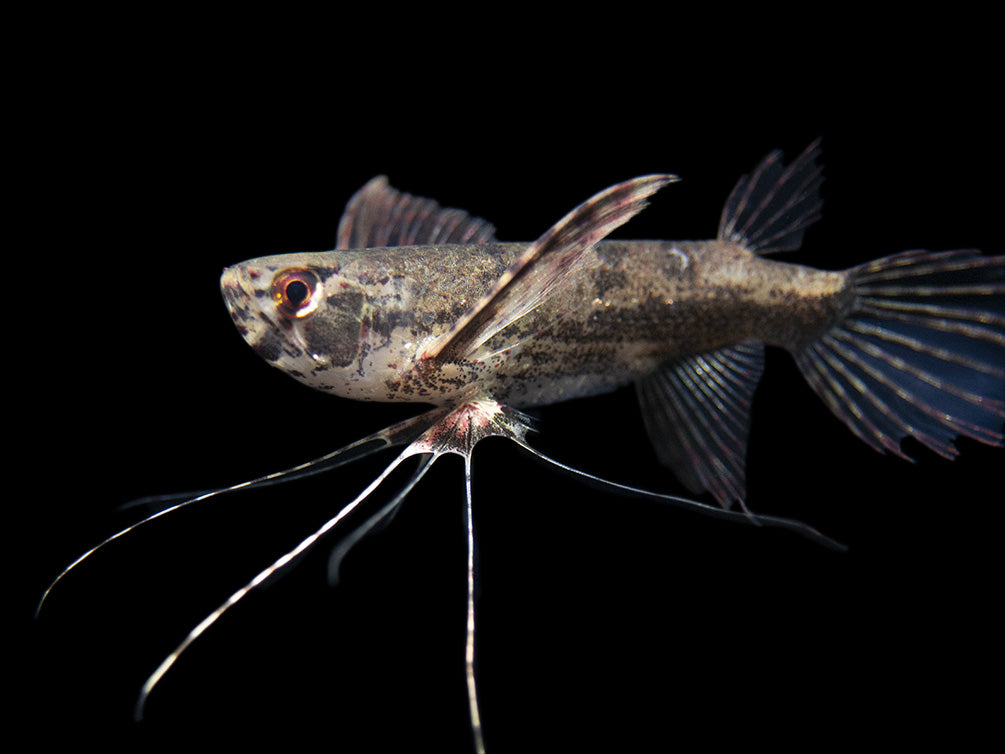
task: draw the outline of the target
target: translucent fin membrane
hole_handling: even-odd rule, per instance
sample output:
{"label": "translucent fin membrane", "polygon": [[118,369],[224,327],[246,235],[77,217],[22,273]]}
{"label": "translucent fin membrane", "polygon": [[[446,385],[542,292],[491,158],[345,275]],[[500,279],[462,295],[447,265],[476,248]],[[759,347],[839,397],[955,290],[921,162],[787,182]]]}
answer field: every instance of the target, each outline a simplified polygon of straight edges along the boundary
{"label": "translucent fin membrane", "polygon": [[761,254],[799,249],[804,231],[821,216],[821,203],[819,191],[822,180],[821,168],[815,162],[820,153],[819,140],[815,140],[788,166],[781,164],[782,153],[776,150],[768,155],[751,174],[742,176],[729,196],[723,208],[718,235],[719,240],[737,242]]}
{"label": "translucent fin membrane", "polygon": [[731,507],[736,501],[743,507],[746,493],[745,471],[750,419],[749,412],[752,396],[763,372],[763,343],[751,341],[664,365],[655,374],[639,383],[638,394],[647,430],[658,457],[694,493],[709,491],[722,507]]}
{"label": "translucent fin membrane", "polygon": [[648,199],[667,184],[679,180],[674,175],[648,175],[623,182],[598,193],[572,210],[522,252],[519,257],[468,312],[456,321],[448,332],[429,349],[425,356],[442,363],[469,357],[480,346],[501,330],[532,311],[563,285],[571,281],[582,268],[592,247],[647,206]]}
{"label": "translucent fin membrane", "polygon": [[359,189],[346,206],[337,231],[336,249],[344,250],[422,244],[483,243],[493,240],[494,230],[492,224],[458,209],[443,208],[435,201],[401,192],[389,186],[386,176],[377,176]]}
{"label": "translucent fin membrane", "polygon": [[907,458],[899,443],[909,435],[940,455],[952,459],[958,452],[952,441],[958,435],[992,445],[1002,445],[1005,416],[1005,257],[986,257],[972,250],[940,252],[911,251],[862,265],[850,271],[859,302],[847,318],[796,357],[802,373],[835,414],[871,447]]}

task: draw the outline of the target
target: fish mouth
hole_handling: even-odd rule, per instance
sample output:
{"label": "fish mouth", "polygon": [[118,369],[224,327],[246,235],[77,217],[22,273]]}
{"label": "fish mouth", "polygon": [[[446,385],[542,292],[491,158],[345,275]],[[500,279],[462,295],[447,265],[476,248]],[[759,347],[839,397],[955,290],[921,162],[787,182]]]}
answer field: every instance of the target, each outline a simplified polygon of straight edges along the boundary
{"label": "fish mouth", "polygon": [[289,338],[281,323],[268,313],[262,309],[261,300],[268,292],[254,285],[254,281],[262,278],[262,271],[243,265],[225,268],[221,276],[220,283],[222,296],[235,327],[246,342],[261,357],[271,364],[278,364],[285,354],[292,355]]}
{"label": "fish mouth", "polygon": [[247,323],[255,318],[252,305],[253,296],[246,286],[243,269],[239,266],[225,268],[221,276],[220,285],[225,304],[232,319],[242,333],[246,335]]}
{"label": "fish mouth", "polygon": [[[220,279],[221,292],[226,307],[235,326],[242,337],[249,345],[258,350],[258,344],[263,340],[263,317],[255,291],[245,267],[241,265],[225,268]],[[271,361],[275,358],[275,354],[269,354]]]}

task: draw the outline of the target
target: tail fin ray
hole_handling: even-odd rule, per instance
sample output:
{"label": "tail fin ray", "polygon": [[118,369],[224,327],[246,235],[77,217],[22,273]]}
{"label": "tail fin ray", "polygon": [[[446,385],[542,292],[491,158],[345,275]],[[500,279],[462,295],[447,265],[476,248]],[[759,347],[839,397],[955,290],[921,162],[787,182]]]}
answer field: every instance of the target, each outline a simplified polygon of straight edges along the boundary
{"label": "tail fin ray", "polygon": [[986,257],[973,250],[942,252],[911,251],[862,265],[849,271],[858,301],[852,311],[828,333],[795,356],[802,373],[834,413],[871,447],[906,457],[899,444],[904,437],[911,436],[933,451],[950,459],[958,453],[952,439],[961,435],[991,445],[1003,445],[1005,416],[1005,257]]}

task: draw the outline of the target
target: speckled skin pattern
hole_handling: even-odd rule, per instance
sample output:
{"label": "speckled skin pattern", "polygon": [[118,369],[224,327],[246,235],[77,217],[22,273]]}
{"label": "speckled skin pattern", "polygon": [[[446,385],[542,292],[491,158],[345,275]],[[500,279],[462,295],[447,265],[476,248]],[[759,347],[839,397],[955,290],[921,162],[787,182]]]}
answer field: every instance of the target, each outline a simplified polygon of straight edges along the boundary
{"label": "speckled skin pattern", "polygon": [[[577,278],[462,360],[432,364],[422,355],[492,284],[527,245],[507,243],[408,247],[280,255],[248,261],[225,270],[220,284],[238,331],[263,358],[307,385],[352,399],[449,405],[477,393],[517,408],[546,404],[611,390],[651,373],[661,362],[730,345],[751,337],[795,351],[827,330],[854,304],[847,274],[770,261],[730,242],[604,241],[597,245]],[[310,314],[290,318],[276,303],[275,281],[290,270],[309,270],[319,282]]]}

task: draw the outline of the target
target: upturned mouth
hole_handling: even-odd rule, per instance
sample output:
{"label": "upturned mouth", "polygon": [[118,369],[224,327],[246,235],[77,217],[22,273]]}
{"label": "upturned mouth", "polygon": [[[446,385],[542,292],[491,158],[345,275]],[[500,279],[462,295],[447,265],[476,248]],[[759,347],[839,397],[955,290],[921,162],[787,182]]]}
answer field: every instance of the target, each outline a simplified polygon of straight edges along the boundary
{"label": "upturned mouth", "polygon": [[220,284],[223,297],[228,310],[233,320],[239,327],[252,317],[250,309],[251,295],[242,284],[241,268],[237,266],[225,268],[221,276]]}

